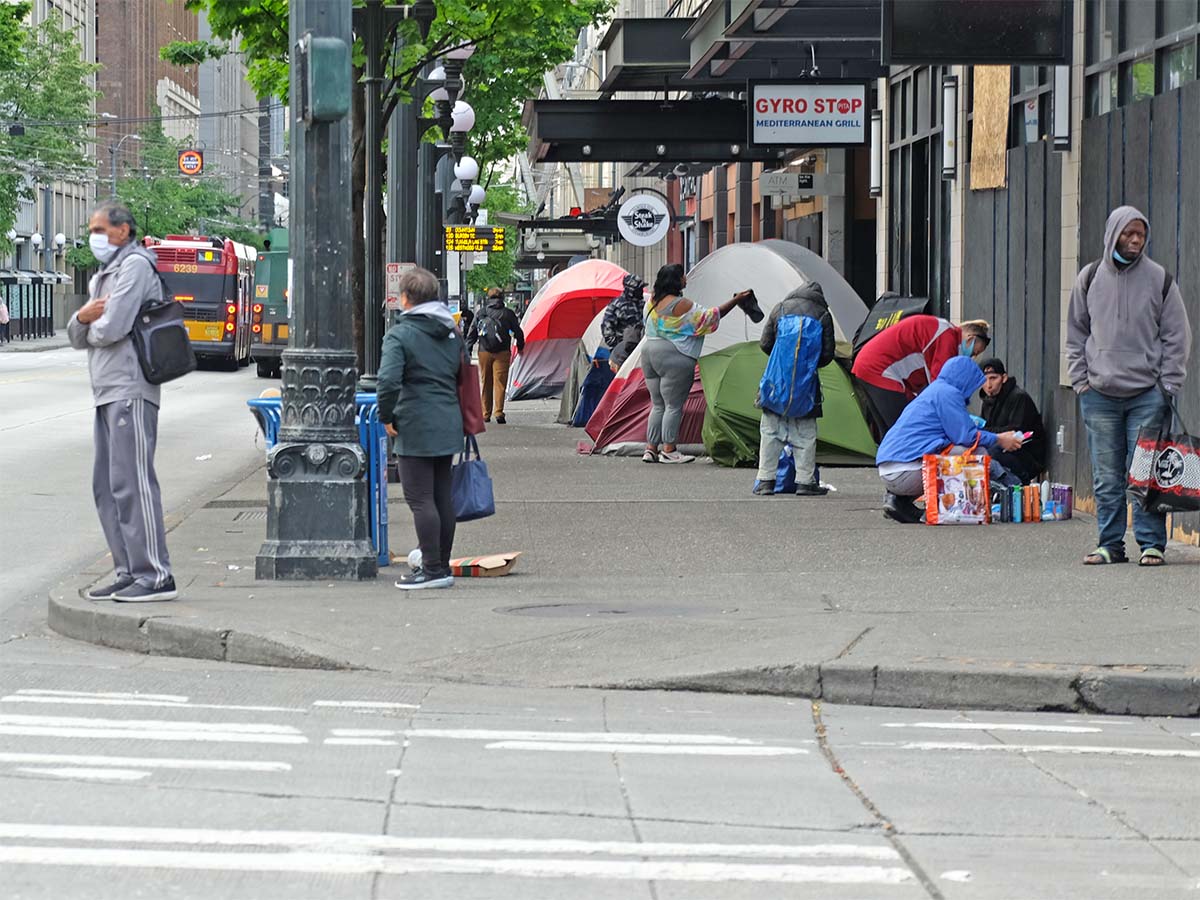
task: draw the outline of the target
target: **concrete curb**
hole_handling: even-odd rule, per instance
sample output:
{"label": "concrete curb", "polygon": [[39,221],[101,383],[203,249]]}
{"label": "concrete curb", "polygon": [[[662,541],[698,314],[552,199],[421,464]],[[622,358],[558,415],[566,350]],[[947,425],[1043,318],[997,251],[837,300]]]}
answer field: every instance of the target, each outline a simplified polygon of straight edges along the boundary
{"label": "concrete curb", "polygon": [[73,602],[52,592],[48,605],[48,623],[51,629],[65,637],[122,650],[150,655],[171,656],[275,667],[332,670],[362,669],[348,662],[319,654],[281,640],[234,630],[200,626],[166,615],[139,616],[111,611],[83,600]]}
{"label": "concrete curb", "polygon": [[585,685],[596,688],[757,694],[800,697],[841,704],[939,709],[971,708],[1025,712],[1068,712],[1122,715],[1200,717],[1200,674],[1193,670],[1140,667],[1109,668],[1085,666],[1030,665],[1006,667],[934,664],[869,665],[838,660],[827,663],[739,670],[660,679]]}

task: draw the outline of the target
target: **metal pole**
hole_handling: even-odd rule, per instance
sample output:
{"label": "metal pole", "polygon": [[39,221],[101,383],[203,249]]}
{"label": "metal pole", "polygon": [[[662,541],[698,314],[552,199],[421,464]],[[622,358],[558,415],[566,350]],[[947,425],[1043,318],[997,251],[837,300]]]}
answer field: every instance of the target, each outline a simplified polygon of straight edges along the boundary
{"label": "metal pole", "polygon": [[117,166],[116,157],[120,142],[116,146],[110,145],[108,149],[110,154],[111,166],[111,178],[110,197],[114,202],[117,196],[116,192],[117,172]]}
{"label": "metal pole", "polygon": [[358,440],[355,393],[357,374],[351,320],[350,256],[353,212],[349,187],[351,176],[351,128],[348,99],[351,91],[351,0],[292,0],[290,7],[290,94],[292,101],[290,244],[293,267],[293,311],[288,349],[282,353],[281,426],[277,443],[268,454],[268,516],[266,538],[256,559],[256,578],[274,580],[370,579],[377,575],[377,557],[370,540],[366,452]]}
{"label": "metal pole", "polygon": [[365,262],[363,307],[364,355],[363,389],[373,390],[380,362],[382,335],[382,269],[380,233],[380,219],[383,185],[381,166],[381,109],[382,59],[384,30],[382,0],[367,0],[362,17],[365,60],[365,122],[364,133],[365,155],[365,197],[364,204]]}

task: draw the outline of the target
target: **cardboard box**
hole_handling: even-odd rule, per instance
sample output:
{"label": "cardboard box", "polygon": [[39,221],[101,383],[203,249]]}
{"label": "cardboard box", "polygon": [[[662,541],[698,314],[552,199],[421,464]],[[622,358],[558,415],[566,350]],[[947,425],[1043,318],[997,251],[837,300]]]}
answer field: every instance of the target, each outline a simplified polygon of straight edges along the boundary
{"label": "cardboard box", "polygon": [[498,577],[507,575],[512,571],[521,552],[507,552],[492,555],[454,559],[450,561],[451,572],[456,577]]}

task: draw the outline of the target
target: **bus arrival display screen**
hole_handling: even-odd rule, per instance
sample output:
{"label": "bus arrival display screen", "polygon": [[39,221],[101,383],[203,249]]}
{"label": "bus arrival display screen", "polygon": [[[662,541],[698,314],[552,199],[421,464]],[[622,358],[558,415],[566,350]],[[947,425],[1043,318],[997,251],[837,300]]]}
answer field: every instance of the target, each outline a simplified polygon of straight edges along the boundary
{"label": "bus arrival display screen", "polygon": [[449,252],[501,252],[505,250],[505,229],[500,226],[471,226],[449,225],[444,228],[445,238],[445,250]]}

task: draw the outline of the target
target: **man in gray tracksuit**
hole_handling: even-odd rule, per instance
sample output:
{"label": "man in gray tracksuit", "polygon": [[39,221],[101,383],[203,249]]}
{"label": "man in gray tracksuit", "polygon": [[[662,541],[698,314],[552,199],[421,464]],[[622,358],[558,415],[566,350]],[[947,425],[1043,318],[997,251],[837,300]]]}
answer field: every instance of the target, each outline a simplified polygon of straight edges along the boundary
{"label": "man in gray tracksuit", "polygon": [[94,212],[89,223],[91,251],[104,266],[89,283],[89,300],[68,322],[68,333],[72,347],[87,350],[95,407],[93,492],[101,525],[113,558],[116,581],[86,592],[87,599],[138,602],[175,599],[177,594],[167,551],[160,492],[153,464],[161,388],[144,380],[130,334],[138,311],[145,301],[161,298],[161,285],[153,256],[136,242],[136,225],[128,209],[117,204],[105,204]]}
{"label": "man in gray tracksuit", "polygon": [[[1084,558],[1085,565],[1100,565],[1125,561],[1126,485],[1139,427],[1161,424],[1168,414],[1170,399],[1178,395],[1185,381],[1192,334],[1180,289],[1167,272],[1144,252],[1149,239],[1149,222],[1139,210],[1123,205],[1111,212],[1105,227],[1103,256],[1080,271],[1070,297],[1066,343],[1069,378],[1079,401],[1088,436],[1099,533],[1098,547]],[[1163,565],[1167,537],[1165,516],[1134,505],[1134,536],[1141,549],[1141,566]]]}

